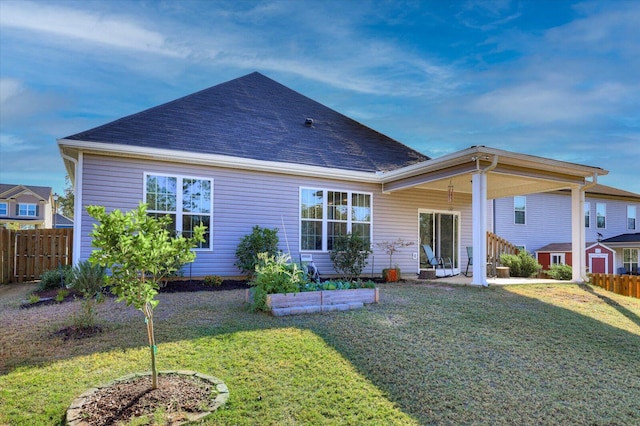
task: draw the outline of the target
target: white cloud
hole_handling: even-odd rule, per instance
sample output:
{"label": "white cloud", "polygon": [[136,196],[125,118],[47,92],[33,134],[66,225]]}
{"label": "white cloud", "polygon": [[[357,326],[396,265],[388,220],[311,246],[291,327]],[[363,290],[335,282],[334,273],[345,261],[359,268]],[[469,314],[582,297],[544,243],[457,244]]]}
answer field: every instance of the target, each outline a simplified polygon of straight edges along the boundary
{"label": "white cloud", "polygon": [[30,145],[20,138],[10,134],[1,133],[0,136],[0,152],[3,153],[3,156],[10,152],[16,152],[28,150],[33,149],[38,147]]}
{"label": "white cloud", "polygon": [[186,50],[169,45],[163,35],[157,32],[145,29],[132,20],[126,17],[106,16],[96,12],[90,12],[43,3],[19,2],[3,2],[0,17],[0,26],[32,31],[61,37],[74,39],[88,43],[108,46],[113,48],[140,51],[174,57],[183,57],[187,54]]}

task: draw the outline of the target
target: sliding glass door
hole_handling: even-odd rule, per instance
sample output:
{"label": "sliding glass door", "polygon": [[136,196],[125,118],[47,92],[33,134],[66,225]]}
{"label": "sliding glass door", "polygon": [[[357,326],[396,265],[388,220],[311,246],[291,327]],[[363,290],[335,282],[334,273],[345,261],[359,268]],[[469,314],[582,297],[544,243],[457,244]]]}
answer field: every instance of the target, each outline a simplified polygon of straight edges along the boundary
{"label": "sliding glass door", "polygon": [[[419,221],[420,245],[429,245],[433,250],[436,257],[441,257],[447,259],[451,259],[454,269],[459,269],[459,212],[443,212],[424,210],[419,210]],[[420,268],[425,269],[429,267],[424,251],[421,247],[420,254]]]}

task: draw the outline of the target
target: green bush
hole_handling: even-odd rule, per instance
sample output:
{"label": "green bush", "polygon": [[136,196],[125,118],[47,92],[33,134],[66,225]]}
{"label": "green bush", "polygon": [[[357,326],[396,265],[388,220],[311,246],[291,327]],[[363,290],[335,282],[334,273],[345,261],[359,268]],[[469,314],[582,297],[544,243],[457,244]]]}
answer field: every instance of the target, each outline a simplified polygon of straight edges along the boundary
{"label": "green bush", "polygon": [[71,265],[66,265],[59,268],[51,270],[46,271],[41,275],[39,285],[38,283],[37,289],[40,291],[51,289],[60,288],[64,288],[73,281],[73,274]]}
{"label": "green bush", "polygon": [[83,298],[81,312],[75,316],[73,320],[75,325],[81,327],[92,327],[95,323],[96,318],[95,311],[96,305],[104,301],[105,272],[105,268],[99,265],[94,265],[87,261],[83,261],[73,268],[73,281],[70,287],[82,294]]}
{"label": "green bush", "polygon": [[554,279],[561,280],[572,280],[572,268],[570,265],[562,264],[553,264],[547,272],[549,276],[550,276]]}
{"label": "green bush", "polygon": [[215,275],[204,276],[204,284],[207,286],[213,287],[217,287],[221,286],[223,282],[223,278],[219,276]]}
{"label": "green bush", "polygon": [[542,267],[531,254],[523,250],[518,255],[504,254],[500,255],[500,263],[504,266],[509,267],[510,276],[515,277],[529,277],[540,270]]}
{"label": "green bush", "polygon": [[247,274],[251,277],[254,275],[256,266],[258,263],[258,254],[265,252],[274,257],[278,252],[278,247],[279,239],[277,235],[278,229],[276,228],[272,229],[262,228],[257,225],[253,227],[252,233],[244,236],[236,249],[236,256],[237,260],[235,264],[242,272]]}
{"label": "green bush", "polygon": [[258,254],[258,264],[256,265],[254,278],[248,284],[254,288],[254,301],[252,307],[255,310],[267,310],[266,303],[266,298],[267,294],[298,292],[302,287],[304,283],[304,273],[299,267],[297,263],[290,262],[290,256],[286,254],[281,253],[275,256],[266,252]]}
{"label": "green bush", "polygon": [[69,295],[69,290],[65,289],[59,289],[57,292],[55,297],[54,298],[55,301],[58,302],[63,302],[67,295]]}
{"label": "green bush", "polygon": [[351,281],[355,280],[359,277],[367,263],[367,258],[371,252],[369,244],[360,236],[356,233],[336,237],[333,243],[333,247],[330,253],[330,258],[333,263],[334,269],[343,276],[345,280]]}

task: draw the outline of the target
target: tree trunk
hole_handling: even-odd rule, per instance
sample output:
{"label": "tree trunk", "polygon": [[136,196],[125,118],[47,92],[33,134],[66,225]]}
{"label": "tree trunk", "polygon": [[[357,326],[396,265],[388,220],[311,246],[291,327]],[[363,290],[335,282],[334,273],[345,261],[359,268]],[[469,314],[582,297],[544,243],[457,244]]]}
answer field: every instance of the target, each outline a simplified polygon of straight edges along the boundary
{"label": "tree trunk", "polygon": [[151,356],[151,363],[152,389],[157,389],[157,375],[156,358],[157,348],[155,342],[153,322],[153,308],[150,303],[146,302],[144,310],[145,316],[145,321],[147,326],[148,338]]}

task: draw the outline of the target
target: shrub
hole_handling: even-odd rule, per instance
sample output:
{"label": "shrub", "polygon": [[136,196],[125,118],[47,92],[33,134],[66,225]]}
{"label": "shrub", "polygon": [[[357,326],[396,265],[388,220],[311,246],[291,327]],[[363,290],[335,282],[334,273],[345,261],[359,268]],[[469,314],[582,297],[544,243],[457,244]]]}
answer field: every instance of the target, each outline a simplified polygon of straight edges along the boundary
{"label": "shrub", "polygon": [[30,304],[34,304],[39,302],[40,301],[40,297],[36,294],[35,293],[30,295],[29,296],[28,301]]}
{"label": "shrub", "polygon": [[258,263],[258,254],[265,252],[272,256],[276,256],[278,252],[278,247],[279,239],[277,235],[278,229],[276,228],[272,229],[262,228],[257,225],[253,227],[252,233],[244,236],[236,249],[236,256],[237,260],[235,264],[242,272],[247,274],[251,277],[254,275],[256,266]]}
{"label": "shrub", "polygon": [[210,276],[205,276],[204,281],[205,286],[217,287],[221,286],[223,282],[223,278],[219,276],[215,275],[208,275]]}
{"label": "shrub", "polygon": [[367,263],[366,259],[371,252],[369,245],[363,238],[356,233],[336,237],[333,243],[333,247],[330,253],[330,258],[333,263],[334,268],[338,273],[342,274],[345,280],[351,281],[355,280],[359,277]]}
{"label": "shrub", "polygon": [[304,283],[304,273],[299,267],[297,263],[291,263],[289,255],[281,253],[275,256],[265,252],[258,254],[258,265],[256,265],[254,278],[249,283],[254,289],[254,302],[251,309],[258,310],[266,310],[266,294],[299,292]]}
{"label": "shrub", "polygon": [[510,268],[510,275],[514,277],[529,277],[541,269],[542,267],[531,254],[523,250],[518,255],[504,254],[500,255],[500,260],[501,264]]}
{"label": "shrub", "polygon": [[41,276],[40,281],[37,287],[39,291],[58,288],[63,288],[67,285],[72,282],[73,278],[72,266],[66,265],[59,268],[51,270],[45,271]]}
{"label": "shrub", "polygon": [[57,302],[61,302],[64,301],[65,298],[68,294],[69,296],[69,290],[65,289],[59,289],[57,292],[55,298],[54,296],[54,300]]}
{"label": "shrub", "polygon": [[549,276],[550,276],[554,279],[561,280],[572,280],[572,268],[570,265],[562,264],[553,264],[547,272]]}
{"label": "shrub", "polygon": [[105,268],[99,265],[94,265],[87,261],[83,261],[73,268],[73,281],[70,287],[81,293],[83,297],[81,313],[74,317],[74,324],[79,327],[92,327],[95,323],[95,306],[104,301],[105,272]]}

